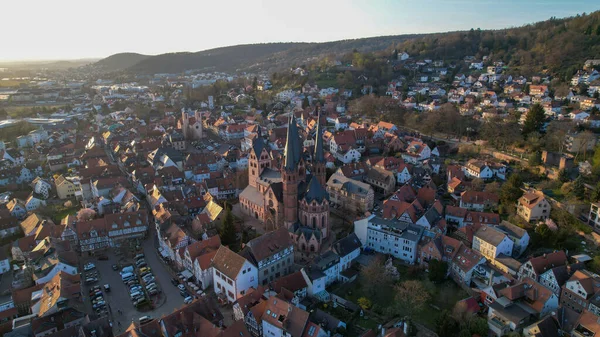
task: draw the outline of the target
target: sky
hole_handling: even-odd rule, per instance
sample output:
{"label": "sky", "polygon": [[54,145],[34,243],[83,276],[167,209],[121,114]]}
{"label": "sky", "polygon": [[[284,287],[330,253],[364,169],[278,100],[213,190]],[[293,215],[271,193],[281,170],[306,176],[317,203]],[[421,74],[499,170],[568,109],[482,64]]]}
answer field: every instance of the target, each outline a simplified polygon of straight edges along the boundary
{"label": "sky", "polygon": [[1,0],[0,13],[3,30],[0,39],[0,61],[99,58],[122,52],[134,52],[153,55],[170,52],[197,51],[239,44],[273,42],[320,42],[386,35],[441,32],[474,28],[489,29],[505,28],[545,20],[551,17],[566,17],[600,9],[599,1],[577,0],[296,0],[161,0],[104,0],[100,1],[78,0]]}

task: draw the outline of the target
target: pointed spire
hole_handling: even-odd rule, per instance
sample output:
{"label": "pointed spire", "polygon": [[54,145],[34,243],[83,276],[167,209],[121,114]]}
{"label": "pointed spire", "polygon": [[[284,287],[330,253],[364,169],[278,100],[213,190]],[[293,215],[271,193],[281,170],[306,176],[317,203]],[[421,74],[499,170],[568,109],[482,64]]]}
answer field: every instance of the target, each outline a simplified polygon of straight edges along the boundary
{"label": "pointed spire", "polygon": [[320,122],[321,118],[320,117],[320,113],[321,111],[319,107],[316,108],[318,109],[317,116],[317,125],[315,137],[316,137],[315,141],[314,160],[315,162],[319,162],[321,163],[325,162],[323,147],[323,140],[321,126]]}
{"label": "pointed spire", "polygon": [[284,164],[285,169],[295,169],[300,159],[300,149],[299,145],[298,132],[295,117],[292,113],[288,126],[286,144],[284,152],[285,159]]}

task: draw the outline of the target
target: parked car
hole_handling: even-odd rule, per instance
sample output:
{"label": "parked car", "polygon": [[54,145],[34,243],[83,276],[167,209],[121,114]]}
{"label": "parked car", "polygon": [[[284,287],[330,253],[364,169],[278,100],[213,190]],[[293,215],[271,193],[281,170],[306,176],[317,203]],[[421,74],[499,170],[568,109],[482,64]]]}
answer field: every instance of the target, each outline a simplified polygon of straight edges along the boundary
{"label": "parked car", "polygon": [[177,287],[182,291],[184,291],[186,289],[184,285],[182,284],[178,284]]}
{"label": "parked car", "polygon": [[190,296],[188,292],[187,294],[187,291],[185,291],[181,290],[180,293],[181,296],[185,298],[189,296]]}
{"label": "parked car", "polygon": [[148,293],[150,295],[154,295],[158,294],[158,290],[155,288],[156,289],[149,290]]}
{"label": "parked car", "polygon": [[119,269],[118,265],[117,264],[113,264],[112,267],[113,270],[116,271]]}
{"label": "parked car", "polygon": [[98,260],[108,260],[108,256],[104,255],[100,255],[98,258]]}
{"label": "parked car", "polygon": [[88,263],[84,265],[84,271],[87,271],[85,272],[92,270],[96,268],[95,264],[91,263]]}
{"label": "parked car", "polygon": [[139,271],[141,272],[139,273],[144,273],[152,271],[151,270],[151,268],[147,267],[142,267]]}
{"label": "parked car", "polygon": [[85,281],[86,284],[89,284],[97,282],[99,280],[96,278],[92,277],[90,278],[86,278]]}
{"label": "parked car", "polygon": [[173,278],[172,277],[171,282],[174,286],[178,286],[179,284],[179,280],[175,278]]}
{"label": "parked car", "polygon": [[111,289],[109,284],[105,284],[104,287],[105,292],[110,292],[111,290]]}
{"label": "parked car", "polygon": [[190,296],[189,296],[185,298],[184,299],[184,303],[187,304],[191,303],[193,300],[194,299]]}

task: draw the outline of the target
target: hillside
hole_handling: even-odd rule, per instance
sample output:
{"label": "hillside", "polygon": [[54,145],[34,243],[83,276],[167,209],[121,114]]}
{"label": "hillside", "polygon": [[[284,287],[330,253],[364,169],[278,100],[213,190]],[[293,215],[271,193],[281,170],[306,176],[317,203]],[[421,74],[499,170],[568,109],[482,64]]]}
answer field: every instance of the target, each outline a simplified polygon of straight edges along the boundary
{"label": "hillside", "polygon": [[462,59],[466,56],[474,56],[479,59],[484,56],[489,56],[494,60],[502,60],[512,71],[524,73],[548,70],[564,79],[571,76],[588,59],[595,59],[600,58],[600,10],[590,14],[562,19],[552,18],[548,20],[520,27],[498,30],[477,30],[432,34],[402,42],[394,46],[399,50],[407,51],[410,55],[425,58],[452,60]]}
{"label": "hillside", "polygon": [[94,64],[106,71],[116,71],[125,69],[129,68],[152,56],[135,53],[118,53],[120,54],[115,54],[101,60]]}
{"label": "hillside", "polygon": [[460,60],[467,56],[483,57],[488,56],[495,60],[503,60],[512,70],[526,73],[547,70],[565,77],[570,76],[587,59],[600,57],[600,11],[591,14],[562,19],[551,18],[549,20],[520,27],[497,30],[476,30],[430,34],[387,36],[319,43],[275,43],[240,45],[213,49],[199,52],[185,52],[148,56],[137,54],[116,54],[96,63],[105,69],[119,70],[124,69],[138,73],[174,73],[192,69],[202,69],[220,71],[265,71],[270,72],[293,66],[298,66],[312,62],[331,55],[338,57],[353,51],[366,52],[391,51],[393,47],[400,51],[406,51],[412,56],[422,58],[442,59],[446,61]]}

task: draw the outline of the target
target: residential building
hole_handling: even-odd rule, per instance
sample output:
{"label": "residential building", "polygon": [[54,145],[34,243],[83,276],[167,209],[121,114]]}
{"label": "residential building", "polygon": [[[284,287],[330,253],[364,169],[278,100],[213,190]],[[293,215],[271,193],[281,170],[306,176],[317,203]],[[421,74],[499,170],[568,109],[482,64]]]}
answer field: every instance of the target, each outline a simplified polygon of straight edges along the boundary
{"label": "residential building", "polygon": [[556,252],[545,254],[535,257],[531,258],[520,267],[518,274],[518,278],[521,280],[528,277],[536,281],[541,282],[540,277],[541,275],[552,268],[567,265],[568,260],[566,255],[564,251],[556,251]]}
{"label": "residential building", "polygon": [[554,311],[558,310],[558,297],[549,290],[537,282],[528,278],[526,278],[516,284],[503,289],[499,290],[500,297],[493,302],[489,304],[488,319],[488,325],[492,333],[498,337],[503,336],[512,331],[521,333],[524,328]]}
{"label": "residential building", "polygon": [[424,233],[424,227],[417,225],[393,219],[387,220],[372,214],[370,217],[355,222],[355,233],[364,247],[384,254],[389,254],[410,264],[415,264],[418,253],[417,245]]}
{"label": "residential building", "polygon": [[524,252],[527,247],[529,243],[530,237],[528,233],[525,229],[515,225],[505,220],[503,220],[496,228],[501,231],[505,233],[514,243],[513,250],[513,256],[518,257]]}
{"label": "residential building", "polygon": [[344,176],[343,174],[336,172],[329,179],[327,183],[327,191],[329,194],[331,203],[341,210],[343,213],[348,212],[348,214],[362,214],[373,208],[374,198],[374,190],[370,185]]}
{"label": "residential building", "polygon": [[373,187],[374,191],[383,195],[383,196],[387,196],[394,192],[396,183],[396,179],[393,173],[384,169],[376,167],[371,167],[367,172],[364,178],[365,182]]}
{"label": "residential building", "polygon": [[460,207],[472,210],[481,212],[487,209],[496,209],[498,206],[499,199],[497,195],[492,193],[469,190],[461,193],[460,202]]}
{"label": "residential building", "polygon": [[579,313],[588,310],[598,316],[600,316],[600,276],[589,271],[585,270],[577,270],[573,274],[563,286],[561,290],[560,301],[561,306],[565,306]]}
{"label": "residential building", "polygon": [[588,224],[593,227],[595,231],[600,233],[600,202],[595,202],[597,203],[591,203],[590,208],[590,210],[588,218]]}
{"label": "residential building", "polygon": [[494,260],[501,254],[508,256],[512,256],[512,254],[514,243],[504,232],[495,227],[489,226],[482,226],[474,235],[472,249],[479,252],[489,260]]}
{"label": "residential building", "polygon": [[293,242],[289,235],[289,231],[282,226],[278,229],[264,234],[249,241],[239,254],[256,266],[258,273],[258,284],[264,285],[290,273],[294,272],[294,249]]}
{"label": "residential building", "polygon": [[332,250],[339,256],[340,260],[340,272],[345,270],[349,268],[354,260],[360,255],[362,245],[355,233],[352,233],[347,236],[333,243]]}
{"label": "residential building", "polygon": [[594,149],[597,143],[597,136],[592,133],[580,132],[578,133],[570,133],[565,136],[565,148],[568,152],[575,153],[590,151]]}
{"label": "residential building", "polygon": [[469,248],[462,244],[449,264],[450,276],[458,283],[463,284],[469,287],[473,277],[474,272],[478,266],[486,262],[486,258],[476,251]]}
{"label": "residential building", "polygon": [[73,198],[77,195],[82,196],[80,180],[76,177],[64,177],[63,175],[59,175],[59,176],[55,178],[55,183],[57,195],[59,199],[68,199]]}
{"label": "residential building", "polygon": [[309,313],[295,306],[280,298],[273,296],[266,301],[265,310],[261,318],[262,326],[263,336],[284,337],[300,337],[305,336],[304,332],[308,322]]}
{"label": "residential building", "polygon": [[215,255],[212,262],[213,268],[213,288],[216,294],[228,302],[232,303],[242,296],[251,288],[257,288],[258,284],[258,271],[256,267],[243,257],[224,246],[221,246]]}
{"label": "residential building", "polygon": [[525,193],[518,201],[517,210],[517,214],[527,221],[530,222],[535,221],[544,220],[550,217],[551,206],[545,197],[543,191],[532,190]]}

